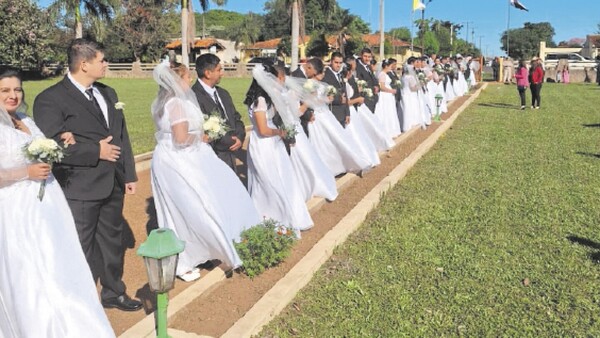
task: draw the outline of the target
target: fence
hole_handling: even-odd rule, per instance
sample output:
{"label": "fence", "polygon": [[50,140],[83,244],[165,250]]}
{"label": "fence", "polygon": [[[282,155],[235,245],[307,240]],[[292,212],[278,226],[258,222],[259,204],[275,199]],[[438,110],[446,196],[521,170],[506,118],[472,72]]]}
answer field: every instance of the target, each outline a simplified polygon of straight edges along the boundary
{"label": "fence", "polygon": [[[157,63],[109,63],[106,77],[113,78],[137,78],[152,77],[152,71],[157,65]],[[226,76],[231,77],[249,76],[252,70],[256,64],[224,63],[222,66]],[[63,64],[49,64],[44,66],[43,73],[47,75],[63,75],[67,69]],[[195,65],[190,63],[190,70],[195,71]]]}

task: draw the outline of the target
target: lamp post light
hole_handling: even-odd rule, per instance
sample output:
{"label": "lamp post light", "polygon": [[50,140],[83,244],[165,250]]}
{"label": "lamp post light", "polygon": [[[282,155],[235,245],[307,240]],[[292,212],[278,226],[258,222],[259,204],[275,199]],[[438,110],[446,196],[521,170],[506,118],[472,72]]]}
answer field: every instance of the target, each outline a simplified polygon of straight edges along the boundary
{"label": "lamp post light", "polygon": [[440,122],[441,122],[440,112],[440,108],[442,104],[443,96],[440,94],[436,94],[435,98],[436,110],[436,115],[434,118],[435,121]]}
{"label": "lamp post light", "polygon": [[157,308],[156,312],[157,334],[157,338],[168,338],[167,329],[167,319],[168,291],[174,288],[175,275],[178,259],[178,254],[182,252],[185,247],[185,243],[177,238],[173,230],[160,228],[152,231],[145,242],[141,244],[137,252],[138,255],[143,257],[146,266],[150,289],[157,294]]}

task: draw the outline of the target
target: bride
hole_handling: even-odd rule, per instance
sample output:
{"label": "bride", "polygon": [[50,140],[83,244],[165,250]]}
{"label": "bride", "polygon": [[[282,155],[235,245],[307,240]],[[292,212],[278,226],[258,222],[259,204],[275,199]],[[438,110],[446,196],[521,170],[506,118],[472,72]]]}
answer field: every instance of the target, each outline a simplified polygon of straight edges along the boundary
{"label": "bride", "polygon": [[209,260],[218,259],[230,270],[243,265],[232,243],[240,240],[240,232],[257,224],[261,221],[250,197],[240,181],[225,163],[219,159],[207,143],[209,139],[203,132],[203,116],[195,96],[190,87],[190,74],[186,66],[179,64],[170,64],[165,61],[157,66],[153,72],[155,81],[160,85],[159,93],[151,108],[157,131],[156,135],[157,145],[153,155],[151,167],[151,183],[156,207],[159,226],[173,230],[179,238],[186,242],[185,250],[180,254],[176,274],[185,280],[190,281],[200,277],[197,266]]}
{"label": "bride", "polygon": [[[34,139],[45,137],[32,120],[23,113],[26,109],[20,75],[12,70],[0,71],[0,202],[3,206],[0,210],[0,283],[0,337],[87,337],[92,331],[95,337],[114,337],[114,333],[100,304],[91,273],[81,248],[72,215],[61,188],[50,172],[50,165],[42,163],[33,163],[27,160],[23,153],[23,147]],[[41,202],[37,197],[41,180],[47,180],[44,197]]]}

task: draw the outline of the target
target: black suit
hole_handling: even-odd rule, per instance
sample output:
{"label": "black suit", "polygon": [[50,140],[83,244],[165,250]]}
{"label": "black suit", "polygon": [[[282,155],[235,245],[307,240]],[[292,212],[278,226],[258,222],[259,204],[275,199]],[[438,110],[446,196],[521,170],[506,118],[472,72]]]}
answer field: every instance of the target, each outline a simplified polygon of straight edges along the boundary
{"label": "black suit", "polygon": [[366,81],[367,85],[365,86],[373,91],[373,96],[369,98],[365,96],[365,103],[371,112],[375,113],[375,107],[378,101],[378,94],[376,94],[375,88],[379,88],[379,83],[377,79],[373,73],[365,68],[370,66],[365,66],[359,58],[356,62],[357,63],[356,68],[356,75],[357,79]]}
{"label": "black suit", "polygon": [[[211,145],[218,157],[222,160],[238,174],[234,153],[228,149],[236,142],[231,138],[235,135],[243,144],[246,134],[245,127],[241,119],[241,115],[237,112],[230,94],[223,88],[217,86],[215,87],[218,96],[225,111],[227,121],[231,129],[220,139],[211,141]],[[197,80],[192,87],[197,99],[203,114],[211,114],[219,111],[216,103],[212,96],[211,96]]]}
{"label": "black suit", "polygon": [[[401,88],[398,86],[393,86],[395,90],[396,88],[396,93],[395,97],[396,101],[397,115],[400,122],[401,126],[403,126],[403,115],[401,101],[402,97],[401,92]],[[401,81],[401,79],[397,74],[396,72],[392,71],[391,71],[386,74],[391,78],[392,84],[397,83],[397,81]]]}
{"label": "black suit", "polygon": [[346,124],[346,117],[350,116],[350,113],[347,101],[341,101],[345,98],[347,99],[346,89],[345,82],[337,75],[333,71],[330,67],[326,67],[325,74],[323,80],[327,84],[336,88],[337,92],[331,104],[331,110],[333,114],[341,125],[345,128]]}
{"label": "black suit", "polygon": [[[122,214],[125,183],[137,181],[134,160],[123,112],[114,106],[118,101],[116,93],[113,89],[100,83],[94,83],[94,87],[100,91],[107,105],[108,128],[93,104],[68,78],[64,79],[38,95],[34,103],[33,112],[36,123],[48,138],[52,138],[61,144],[60,135],[64,132],[73,132],[76,144],[68,146],[63,161],[54,165],[53,173],[63,189],[73,215],[83,250],[95,278],[100,278],[103,299],[110,299],[125,294],[125,286],[122,281],[124,249],[122,242],[124,222]],[[109,136],[113,137],[111,144],[121,147],[121,153],[117,163],[99,159],[100,148],[99,141]]]}
{"label": "black suit", "polygon": [[[314,114],[314,110],[311,108],[307,108],[305,112],[300,117],[301,124],[304,131],[307,136],[308,138],[309,136],[308,123],[310,122]],[[306,79],[305,73],[301,70],[300,66],[290,74],[293,77]]]}

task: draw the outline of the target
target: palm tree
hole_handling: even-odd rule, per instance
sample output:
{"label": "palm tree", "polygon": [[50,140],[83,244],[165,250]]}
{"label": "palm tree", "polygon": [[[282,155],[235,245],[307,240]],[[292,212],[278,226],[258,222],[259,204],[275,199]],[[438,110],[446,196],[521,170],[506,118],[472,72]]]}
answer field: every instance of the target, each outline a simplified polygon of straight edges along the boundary
{"label": "palm tree", "polygon": [[[187,66],[189,65],[189,53],[190,41],[188,41],[189,38],[193,39],[195,34],[195,22],[193,14],[190,17],[190,12],[193,13],[192,2],[192,0],[181,0],[182,30],[182,59],[183,63]],[[199,0],[201,8],[204,11],[208,10],[209,4],[209,0],[203,0]],[[222,6],[226,4],[227,0],[210,0],[218,6]]]}
{"label": "palm tree", "polygon": [[53,4],[49,7],[52,13],[57,13],[64,10],[69,15],[74,16],[75,24],[75,38],[83,38],[82,11],[82,6],[84,12],[89,14],[96,18],[109,19],[114,9],[118,4],[118,0],[55,0]]}
{"label": "palm tree", "polygon": [[228,37],[232,40],[235,41],[236,47],[242,44],[246,45],[250,44],[255,43],[258,38],[260,34],[260,29],[259,25],[260,21],[253,13],[249,13],[240,23],[240,24],[233,27]]}

